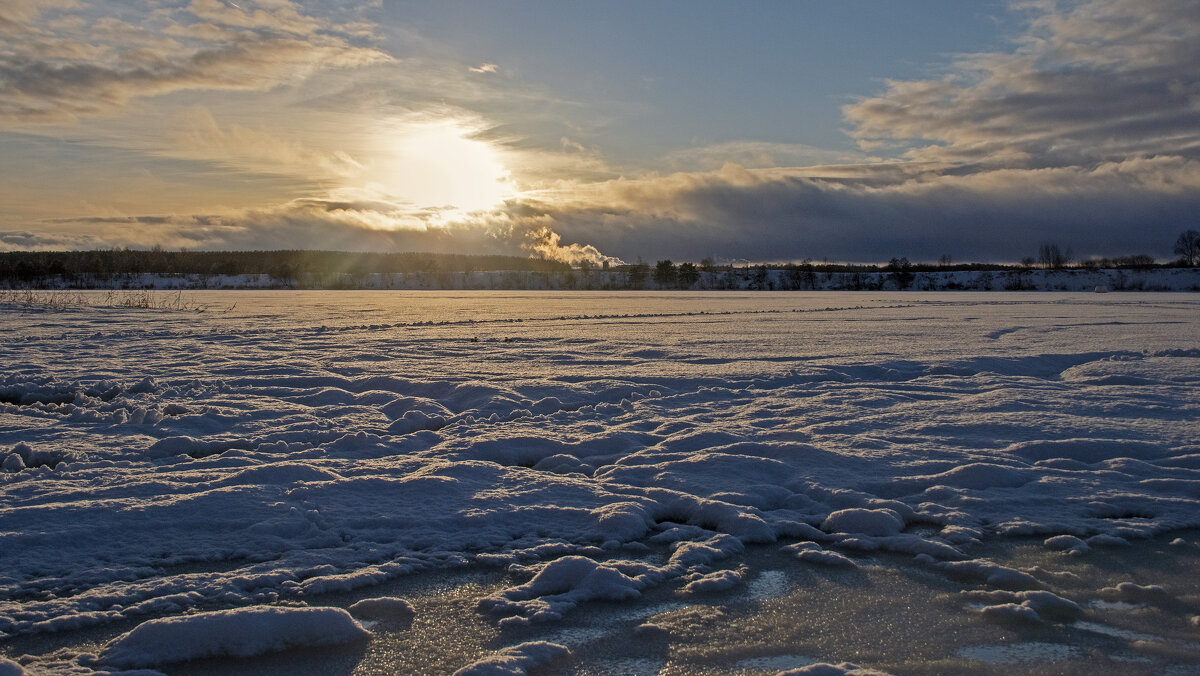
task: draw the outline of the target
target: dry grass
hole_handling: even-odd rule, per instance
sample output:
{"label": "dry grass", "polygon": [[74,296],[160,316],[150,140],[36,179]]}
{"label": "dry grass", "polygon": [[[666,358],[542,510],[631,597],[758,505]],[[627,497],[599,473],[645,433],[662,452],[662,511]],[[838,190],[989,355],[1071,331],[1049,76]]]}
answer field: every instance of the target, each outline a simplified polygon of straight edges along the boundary
{"label": "dry grass", "polygon": [[[59,312],[75,308],[113,307],[145,309],[178,312],[204,312],[210,309],[210,305],[197,303],[184,295],[182,290],[171,292],[159,292],[149,289],[93,291],[24,290],[0,290],[0,304],[13,305],[27,310]],[[233,310],[232,305],[222,311]]]}

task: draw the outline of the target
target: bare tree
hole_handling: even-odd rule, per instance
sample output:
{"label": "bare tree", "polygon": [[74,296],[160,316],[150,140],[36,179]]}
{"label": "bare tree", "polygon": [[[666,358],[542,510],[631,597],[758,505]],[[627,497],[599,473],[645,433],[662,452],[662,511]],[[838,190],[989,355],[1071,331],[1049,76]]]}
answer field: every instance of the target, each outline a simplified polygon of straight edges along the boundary
{"label": "bare tree", "polygon": [[1200,232],[1194,229],[1190,229],[1181,233],[1175,243],[1173,251],[1177,255],[1181,256],[1183,261],[1190,266],[1195,266],[1200,265]]}
{"label": "bare tree", "polygon": [[912,283],[914,276],[911,270],[911,262],[905,257],[891,259],[887,267],[891,278],[899,290],[907,289]]}
{"label": "bare tree", "polygon": [[1069,248],[1064,249],[1056,243],[1044,243],[1039,247],[1038,262],[1044,269],[1061,269],[1071,260],[1071,252]]}

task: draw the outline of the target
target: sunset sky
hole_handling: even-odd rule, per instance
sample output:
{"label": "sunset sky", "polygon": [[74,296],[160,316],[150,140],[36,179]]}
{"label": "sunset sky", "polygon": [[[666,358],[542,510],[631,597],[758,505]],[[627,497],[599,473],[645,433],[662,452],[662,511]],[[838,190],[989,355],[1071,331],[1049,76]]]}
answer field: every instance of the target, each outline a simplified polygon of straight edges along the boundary
{"label": "sunset sky", "polygon": [[1200,226],[1200,5],[1196,0],[728,2],[372,2],[216,0],[3,0],[0,4],[0,250],[162,246],[171,249],[320,249],[536,254],[565,259],[885,261],[890,258],[1012,261],[1035,254],[1040,243],[1059,243],[1080,257],[1145,253],[1167,261],[1178,232]]}

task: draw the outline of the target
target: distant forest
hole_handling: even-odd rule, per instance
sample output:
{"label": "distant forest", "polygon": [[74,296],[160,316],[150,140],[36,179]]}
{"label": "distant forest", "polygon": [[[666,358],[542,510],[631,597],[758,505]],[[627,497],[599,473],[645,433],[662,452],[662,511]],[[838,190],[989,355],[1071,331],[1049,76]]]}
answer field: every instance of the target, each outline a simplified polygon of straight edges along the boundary
{"label": "distant forest", "polygon": [[564,272],[571,268],[565,263],[543,259],[513,256],[418,253],[380,253],[301,250],[246,251],[171,251],[155,248],[147,250],[120,249],[81,251],[32,251],[0,252],[0,281],[29,283],[53,277],[74,281],[82,278],[109,279],[115,276],[143,274],[180,275],[254,275],[265,274],[277,279],[296,279],[311,275],[348,275],[353,277],[369,274],[423,273],[427,274],[493,271]]}
{"label": "distant forest", "polygon": [[0,288],[286,288],[339,289],[399,288],[420,289],[741,289],[748,290],[997,289],[1022,290],[1040,288],[1030,275],[1110,270],[1113,277],[1095,282],[1123,289],[1162,283],[1128,277],[1125,271],[1144,271],[1197,264],[1196,254],[1165,265],[1146,255],[1072,262],[1069,249],[1046,243],[1032,256],[1016,264],[954,263],[945,255],[935,263],[914,263],[900,256],[880,265],[804,261],[779,264],[718,263],[708,258],[697,263],[666,260],[615,265],[580,262],[573,265],[558,261],[520,256],[285,250],[261,251],[168,251],[161,248],[80,251],[32,251],[0,252]]}

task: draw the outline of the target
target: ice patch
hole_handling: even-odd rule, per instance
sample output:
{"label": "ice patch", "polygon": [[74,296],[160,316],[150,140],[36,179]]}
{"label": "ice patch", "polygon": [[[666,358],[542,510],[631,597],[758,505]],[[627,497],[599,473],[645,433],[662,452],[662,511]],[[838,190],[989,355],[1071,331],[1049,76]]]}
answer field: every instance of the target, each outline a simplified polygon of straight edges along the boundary
{"label": "ice patch", "polygon": [[965,659],[992,664],[1010,664],[1040,662],[1056,662],[1070,659],[1080,654],[1080,650],[1074,646],[1042,642],[1022,642],[1006,645],[977,645],[960,648],[956,653]]}

